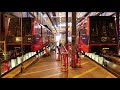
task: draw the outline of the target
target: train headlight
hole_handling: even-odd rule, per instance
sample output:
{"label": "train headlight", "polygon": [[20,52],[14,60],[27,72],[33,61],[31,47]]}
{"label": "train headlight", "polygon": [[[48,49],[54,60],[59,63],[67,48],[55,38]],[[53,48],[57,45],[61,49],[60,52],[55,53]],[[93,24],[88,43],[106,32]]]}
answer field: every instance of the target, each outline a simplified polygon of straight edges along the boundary
{"label": "train headlight", "polygon": [[112,38],[112,40],[115,40],[115,38]]}
{"label": "train headlight", "polygon": [[29,40],[31,40],[30,36],[28,39]]}
{"label": "train headlight", "polygon": [[20,42],[22,40],[21,37],[16,37],[16,42]]}

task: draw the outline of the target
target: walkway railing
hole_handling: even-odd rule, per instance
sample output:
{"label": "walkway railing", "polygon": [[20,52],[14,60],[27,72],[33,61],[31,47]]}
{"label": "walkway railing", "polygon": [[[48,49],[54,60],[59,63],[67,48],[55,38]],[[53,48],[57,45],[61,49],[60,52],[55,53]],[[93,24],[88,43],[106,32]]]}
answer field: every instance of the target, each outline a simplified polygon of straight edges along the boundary
{"label": "walkway railing", "polygon": [[68,52],[65,46],[62,46],[60,49],[60,59],[62,71],[68,71]]}

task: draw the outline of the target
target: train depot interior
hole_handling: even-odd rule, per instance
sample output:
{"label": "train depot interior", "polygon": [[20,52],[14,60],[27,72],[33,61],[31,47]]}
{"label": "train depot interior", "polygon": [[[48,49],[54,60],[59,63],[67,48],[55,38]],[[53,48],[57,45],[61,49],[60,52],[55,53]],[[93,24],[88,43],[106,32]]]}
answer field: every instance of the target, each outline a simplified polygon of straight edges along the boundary
{"label": "train depot interior", "polygon": [[1,78],[119,78],[120,76],[120,33],[119,24],[120,18],[119,12],[0,12],[0,58]]}

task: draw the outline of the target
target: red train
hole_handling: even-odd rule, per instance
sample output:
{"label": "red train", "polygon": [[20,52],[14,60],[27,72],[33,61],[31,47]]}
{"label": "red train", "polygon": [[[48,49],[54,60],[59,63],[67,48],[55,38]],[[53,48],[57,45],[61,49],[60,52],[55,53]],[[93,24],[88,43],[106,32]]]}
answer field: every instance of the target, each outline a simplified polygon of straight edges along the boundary
{"label": "red train", "polygon": [[[53,38],[54,38],[54,35],[51,30],[47,25],[43,25],[39,23],[36,19],[30,17],[28,18],[25,17],[21,19],[22,18],[14,17],[10,17],[12,18],[6,17],[5,18],[5,29],[4,34],[2,31],[2,37],[5,37],[6,42],[7,56],[7,60],[3,60],[5,59],[3,58],[1,66],[1,71],[2,75],[6,74],[7,72],[17,66],[22,62],[21,59],[17,59],[18,56],[20,58],[22,54],[26,55],[24,57],[25,59],[28,54],[28,52],[35,52],[39,53],[44,51],[44,47],[46,47],[50,46],[51,43]],[[23,48],[23,52],[21,54],[21,47]],[[25,60],[24,58],[23,62]],[[21,28],[22,26],[22,30]]]}
{"label": "red train", "polygon": [[[33,18],[21,18],[23,19],[17,18],[11,18],[9,21],[9,23],[6,35],[7,47],[7,51],[13,50],[17,48],[21,48],[21,43],[23,46],[23,50],[26,52],[35,52],[39,50],[43,49],[43,47],[48,46],[50,44],[50,40],[52,36],[53,35],[51,30],[47,27],[43,25],[41,25],[38,21]],[[21,29],[22,26],[22,31]],[[22,39],[21,37],[22,34]]]}
{"label": "red train", "polygon": [[103,51],[107,52],[108,53],[118,53],[118,37],[117,37],[118,35],[116,27],[115,18],[110,16],[90,16],[88,17],[86,18],[88,19],[85,19],[77,25],[77,36],[79,48],[83,53],[88,52],[94,53],[94,52],[98,54],[103,53]]}

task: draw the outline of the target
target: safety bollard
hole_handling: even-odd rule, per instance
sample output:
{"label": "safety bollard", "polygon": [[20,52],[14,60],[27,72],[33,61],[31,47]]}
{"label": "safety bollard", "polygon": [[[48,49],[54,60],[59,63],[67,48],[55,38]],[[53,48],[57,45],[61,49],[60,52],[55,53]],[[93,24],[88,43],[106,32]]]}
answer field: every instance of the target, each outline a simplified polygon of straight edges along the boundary
{"label": "safety bollard", "polygon": [[63,66],[62,71],[68,71],[68,54],[64,53],[63,56],[63,65],[62,63]]}
{"label": "safety bollard", "polygon": [[61,56],[59,52],[58,55],[57,61],[60,61]]}
{"label": "safety bollard", "polygon": [[61,52],[60,60],[61,62],[61,67],[62,71],[66,71],[64,72],[68,71],[68,52],[64,46],[63,47],[62,46],[60,50]]}

